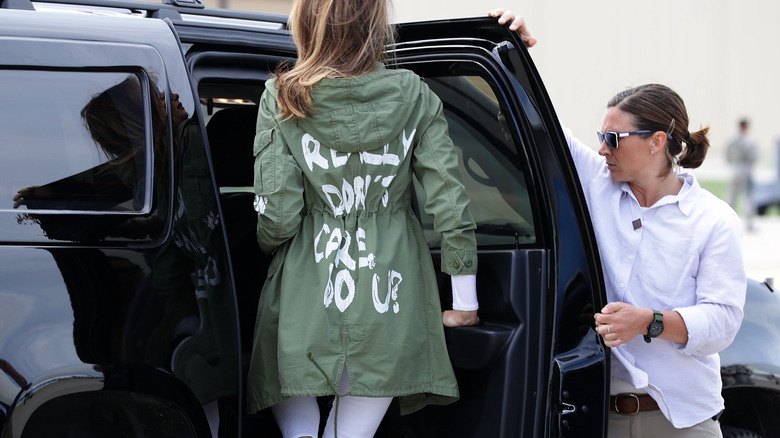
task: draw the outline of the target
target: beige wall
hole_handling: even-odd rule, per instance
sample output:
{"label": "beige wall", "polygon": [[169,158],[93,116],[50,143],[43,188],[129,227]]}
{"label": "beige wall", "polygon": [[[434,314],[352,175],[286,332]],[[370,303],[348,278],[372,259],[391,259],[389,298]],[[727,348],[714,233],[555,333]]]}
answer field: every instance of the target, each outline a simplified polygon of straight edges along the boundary
{"label": "beige wall", "polygon": [[[659,82],[674,88],[686,102],[693,129],[703,125],[711,127],[711,153],[699,173],[707,177],[723,176],[725,164],[723,154],[724,144],[732,134],[740,117],[749,117],[753,122],[753,134],[762,150],[759,178],[776,176],[777,150],[776,144],[780,136],[780,25],[780,3],[775,0],[656,0],[652,2],[631,2],[623,0],[600,0],[589,2],[577,0],[525,0],[503,5],[522,12],[539,43],[531,52],[561,118],[580,138],[594,145],[594,131],[600,127],[605,102],[620,90],[647,82]],[[424,1],[396,0],[396,15],[401,21],[445,17],[481,15],[498,2],[428,0]]]}
{"label": "beige wall", "polygon": [[[619,0],[517,0],[510,2],[467,0],[393,0],[397,22],[484,15],[493,6],[506,6],[522,12],[539,43],[531,52],[561,118],[580,138],[594,145],[595,130],[600,128],[604,105],[609,98],[622,89],[648,82],[661,82],[674,88],[687,103],[692,128],[707,125],[711,127],[712,150],[699,175],[709,177],[724,176],[723,149],[739,118],[745,116],[753,121],[753,133],[762,150],[759,178],[767,178],[775,173],[776,143],[780,135],[780,55],[780,3],[776,0],[661,0],[642,2]],[[206,0],[211,7],[228,2],[228,7],[287,14],[292,4],[292,0]]]}
{"label": "beige wall", "polygon": [[211,7],[252,11],[256,11],[288,15],[292,4],[292,0],[201,0],[206,6]]}

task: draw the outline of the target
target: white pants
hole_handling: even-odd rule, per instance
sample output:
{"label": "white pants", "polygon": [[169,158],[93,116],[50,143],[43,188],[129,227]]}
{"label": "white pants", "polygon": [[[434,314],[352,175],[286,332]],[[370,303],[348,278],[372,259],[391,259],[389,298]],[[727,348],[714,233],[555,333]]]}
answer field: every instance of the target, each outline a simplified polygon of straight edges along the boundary
{"label": "white pants", "polygon": [[[337,396],[329,415],[322,438],[364,438],[373,437],[391,402],[393,397],[374,398],[347,396],[341,397]],[[320,418],[319,406],[315,397],[291,397],[271,407],[272,411],[284,438],[318,437],[318,433]],[[339,384],[339,393],[348,393],[350,389],[348,374],[345,368]]]}

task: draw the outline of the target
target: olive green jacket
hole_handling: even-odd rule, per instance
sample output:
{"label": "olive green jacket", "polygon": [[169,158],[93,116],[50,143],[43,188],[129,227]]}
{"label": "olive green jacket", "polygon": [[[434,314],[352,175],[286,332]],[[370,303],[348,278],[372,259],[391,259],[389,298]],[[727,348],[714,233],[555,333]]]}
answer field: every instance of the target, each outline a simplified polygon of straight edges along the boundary
{"label": "olive green jacket", "polygon": [[348,371],[351,395],[369,397],[400,396],[402,414],[411,412],[431,403],[444,404],[458,399],[457,385],[445,345],[438,288],[430,252],[412,207],[411,186],[414,175],[427,192],[426,211],[434,216],[434,229],[442,235],[442,270],[450,275],[477,273],[475,225],[467,210],[468,200],[458,169],[458,156],[449,136],[440,100],[412,71],[388,70],[379,62],[372,73],[355,78],[321,80],[312,91],[313,115],[302,119],[281,119],[273,80],[268,82],[260,103],[255,142],[255,208],[258,213],[258,242],[264,251],[275,254],[261,295],[248,383],[249,412],[255,412],[291,396],[315,396],[337,394],[342,370]]}

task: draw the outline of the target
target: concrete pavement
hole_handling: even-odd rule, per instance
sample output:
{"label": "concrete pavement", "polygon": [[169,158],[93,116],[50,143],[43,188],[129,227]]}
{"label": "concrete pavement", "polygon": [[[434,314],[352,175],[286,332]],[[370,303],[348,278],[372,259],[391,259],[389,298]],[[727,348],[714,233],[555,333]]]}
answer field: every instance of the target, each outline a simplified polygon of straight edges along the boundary
{"label": "concrete pavement", "polygon": [[768,277],[774,277],[776,286],[780,285],[780,216],[775,215],[767,217],[755,216],[753,231],[744,230],[743,241],[743,251],[746,269],[748,277],[761,281]]}

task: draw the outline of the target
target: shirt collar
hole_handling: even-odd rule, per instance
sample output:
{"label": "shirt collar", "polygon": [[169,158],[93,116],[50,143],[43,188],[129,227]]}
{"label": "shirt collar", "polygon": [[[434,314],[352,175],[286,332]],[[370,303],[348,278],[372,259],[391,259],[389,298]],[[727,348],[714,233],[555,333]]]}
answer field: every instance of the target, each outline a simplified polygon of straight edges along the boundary
{"label": "shirt collar", "polygon": [[700,186],[697,180],[693,174],[685,173],[681,173],[677,176],[683,178],[683,186],[676,197],[678,200],[678,206],[684,215],[689,216],[694,207],[696,195],[700,190]]}
{"label": "shirt collar", "polygon": [[[674,195],[667,195],[654,204],[651,208],[657,208],[669,204],[676,203],[681,212],[687,216],[691,213],[695,203],[694,194],[699,191],[700,186],[694,175],[687,173],[681,173],[676,176],[683,179],[683,185],[678,194]],[[638,202],[628,183],[623,182],[621,186],[625,196],[629,196],[636,202]]]}

